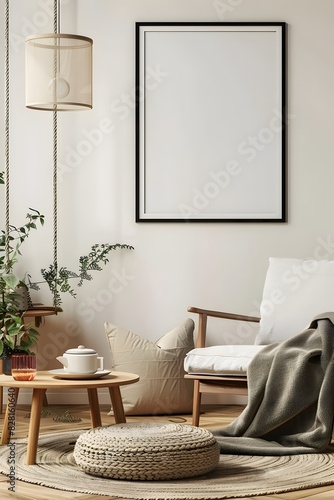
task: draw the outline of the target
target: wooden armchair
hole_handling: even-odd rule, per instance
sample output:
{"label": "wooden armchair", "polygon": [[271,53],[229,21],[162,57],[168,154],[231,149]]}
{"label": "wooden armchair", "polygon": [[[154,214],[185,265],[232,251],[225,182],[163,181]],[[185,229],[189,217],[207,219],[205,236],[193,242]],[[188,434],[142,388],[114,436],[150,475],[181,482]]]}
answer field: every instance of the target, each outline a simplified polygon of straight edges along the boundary
{"label": "wooden armchair", "polygon": [[[314,317],[319,314],[334,311],[334,261],[324,260],[288,258],[270,258],[263,291],[263,295],[258,317],[202,309],[195,307],[189,307],[188,311],[198,315],[198,331],[196,347],[187,354],[184,365],[187,379],[194,379],[193,414],[192,425],[199,426],[201,398],[202,393],[214,393],[247,395],[247,368],[252,359],[265,345],[282,342],[306,329]],[[209,317],[245,322],[259,323],[258,331],[253,344],[249,345],[240,344],[240,338],[236,340],[235,345],[207,346],[207,325]]]}

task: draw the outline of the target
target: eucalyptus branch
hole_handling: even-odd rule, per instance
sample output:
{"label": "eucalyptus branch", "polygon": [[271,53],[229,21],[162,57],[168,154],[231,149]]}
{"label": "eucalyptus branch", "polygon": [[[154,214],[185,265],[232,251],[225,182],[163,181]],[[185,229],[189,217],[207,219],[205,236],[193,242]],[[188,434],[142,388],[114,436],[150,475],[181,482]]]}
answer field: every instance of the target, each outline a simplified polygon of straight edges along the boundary
{"label": "eucalyptus branch", "polygon": [[101,272],[102,268],[99,264],[101,262],[105,265],[110,261],[107,257],[112,250],[121,249],[126,249],[133,250],[134,248],[133,246],[125,244],[116,244],[96,244],[91,247],[91,252],[86,256],[81,256],[79,259],[79,274],[80,280],[78,284],[79,287],[83,285],[83,280],[91,280],[92,276],[86,271],[96,270]]}
{"label": "eucalyptus branch", "polygon": [[[53,306],[59,308],[62,302],[61,297],[61,293],[69,293],[75,298],[76,294],[72,286],[70,285],[69,280],[75,278],[80,278],[77,286],[82,287],[84,280],[91,281],[93,278],[89,271],[102,271],[102,264],[105,265],[109,262],[108,255],[112,250],[123,249],[133,250],[135,248],[131,245],[115,243],[117,244],[96,244],[91,247],[91,250],[88,255],[81,256],[79,259],[79,268],[78,272],[71,271],[64,267],[57,268],[59,267],[57,265],[51,264],[48,269],[41,269],[41,273],[44,280],[48,285],[54,299]],[[26,283],[29,288],[36,290],[40,289],[39,284],[44,282],[31,282],[31,275],[26,275],[27,283]]]}

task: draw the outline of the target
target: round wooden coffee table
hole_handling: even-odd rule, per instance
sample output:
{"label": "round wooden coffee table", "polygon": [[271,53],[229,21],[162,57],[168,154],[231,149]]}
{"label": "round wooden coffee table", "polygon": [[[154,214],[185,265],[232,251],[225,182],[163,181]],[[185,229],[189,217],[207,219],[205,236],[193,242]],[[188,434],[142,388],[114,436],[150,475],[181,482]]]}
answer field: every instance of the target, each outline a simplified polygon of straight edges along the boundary
{"label": "round wooden coffee table", "polygon": [[0,387],[6,387],[10,388],[4,421],[1,440],[1,445],[8,444],[13,433],[13,418],[15,427],[15,410],[20,388],[33,389],[28,437],[27,453],[26,464],[31,465],[36,463],[36,456],[40,423],[42,404],[47,389],[87,389],[91,417],[92,427],[98,427],[102,425],[98,398],[97,389],[107,387],[109,391],[113,408],[116,423],[125,423],[126,421],[120,390],[120,386],[131,384],[139,381],[139,376],[131,373],[115,372],[101,378],[95,379],[61,379],[46,371],[38,371],[33,381],[20,381],[14,380],[12,376],[0,374]]}

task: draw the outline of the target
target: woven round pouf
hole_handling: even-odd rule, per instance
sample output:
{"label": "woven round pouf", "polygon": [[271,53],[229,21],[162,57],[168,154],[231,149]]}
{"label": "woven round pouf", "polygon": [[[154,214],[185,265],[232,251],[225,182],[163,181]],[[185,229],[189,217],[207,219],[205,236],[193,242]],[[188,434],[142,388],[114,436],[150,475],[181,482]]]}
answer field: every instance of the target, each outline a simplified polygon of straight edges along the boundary
{"label": "woven round pouf", "polygon": [[166,424],[146,423],[127,423],[94,428],[80,435],[75,445],[74,452],[74,458],[78,466],[91,475],[101,476],[115,479],[130,480],[167,480],[191,477],[207,473],[215,468],[219,462],[219,446],[212,433],[204,429],[188,425],[170,423]]}

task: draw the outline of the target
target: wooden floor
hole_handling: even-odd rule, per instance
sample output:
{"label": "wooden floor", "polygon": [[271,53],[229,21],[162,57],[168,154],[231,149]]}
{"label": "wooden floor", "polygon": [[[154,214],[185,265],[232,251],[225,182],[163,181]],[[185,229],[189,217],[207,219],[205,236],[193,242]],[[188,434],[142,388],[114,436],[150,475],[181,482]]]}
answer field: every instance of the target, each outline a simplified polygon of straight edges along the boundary
{"label": "wooden floor", "polygon": [[[119,498],[61,491],[17,481],[15,493],[8,491],[7,478],[0,474],[0,496],[1,500],[7,499],[16,500],[59,500],[59,497],[63,500],[120,500]],[[65,406],[51,406],[43,408],[40,433],[59,432],[74,429],[88,429],[90,425],[89,409],[85,406],[76,405],[71,407]],[[201,417],[201,426],[212,429],[224,426],[233,420],[240,412],[242,408],[234,406],[215,408],[210,406]],[[330,487],[323,487],[282,494],[256,497],[252,499],[289,500],[305,499],[312,500],[334,500],[334,486]],[[29,420],[29,408],[26,406],[18,405],[15,433],[16,438],[27,436]],[[182,422],[191,424],[191,416],[173,417],[127,417],[128,422],[152,421],[161,422]],[[113,418],[107,415],[109,406],[101,406],[101,413],[103,425],[108,425],[114,422]],[[4,416],[0,414],[0,421],[1,429]],[[73,420],[68,422],[65,420]]]}

